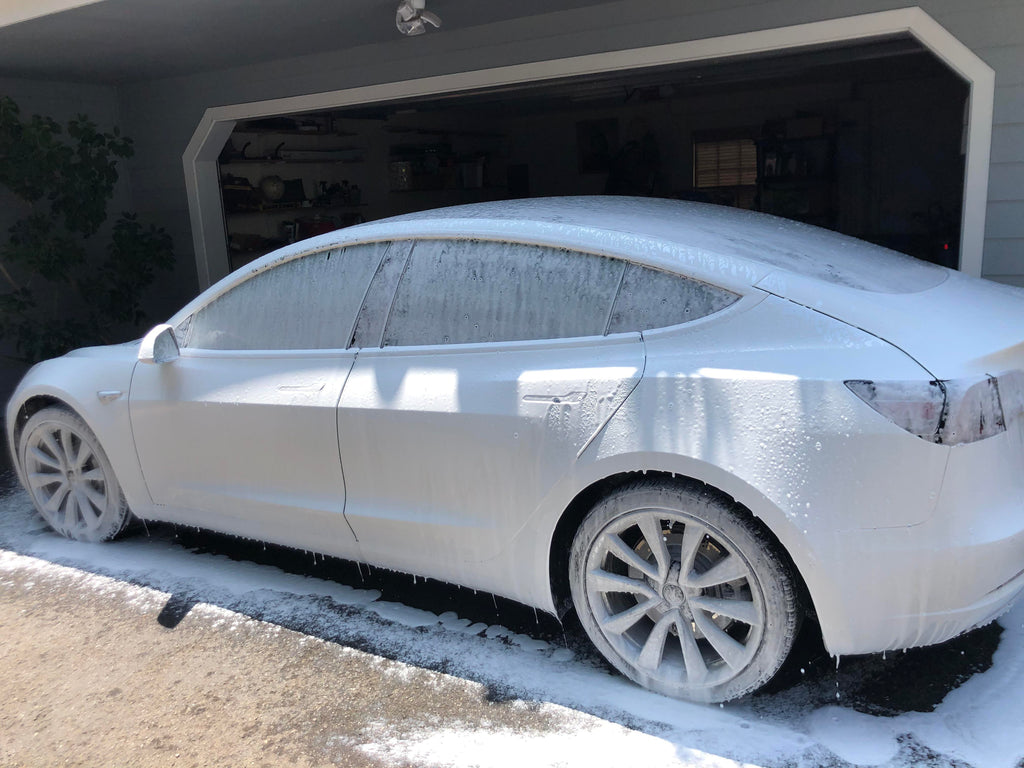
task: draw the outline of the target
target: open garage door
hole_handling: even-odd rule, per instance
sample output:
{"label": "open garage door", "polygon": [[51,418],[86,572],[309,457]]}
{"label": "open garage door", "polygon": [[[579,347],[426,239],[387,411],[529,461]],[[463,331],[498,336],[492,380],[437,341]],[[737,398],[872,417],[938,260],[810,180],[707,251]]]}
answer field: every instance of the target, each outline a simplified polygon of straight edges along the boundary
{"label": "open garage door", "polygon": [[845,42],[521,82],[387,99],[387,88],[365,101],[286,111],[251,109],[247,119],[220,120],[202,146],[209,163],[195,176],[209,188],[203,244],[223,256],[202,255],[209,281],[284,243],[349,224],[422,209],[483,200],[578,194],[646,195],[706,201],[763,211],[851,234],[949,267],[961,267],[972,85],[913,34],[902,32]]}

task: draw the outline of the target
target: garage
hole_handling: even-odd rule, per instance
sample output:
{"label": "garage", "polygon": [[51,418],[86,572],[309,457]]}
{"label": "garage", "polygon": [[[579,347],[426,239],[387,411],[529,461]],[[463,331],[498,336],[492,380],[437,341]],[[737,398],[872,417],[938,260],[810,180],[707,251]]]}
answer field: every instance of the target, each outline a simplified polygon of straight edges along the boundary
{"label": "garage", "polygon": [[230,271],[283,244],[351,224],[434,207],[491,200],[558,195],[623,194],[697,200],[757,210],[813,224],[891,247],[944,266],[959,267],[970,85],[911,34],[897,34],[867,40],[600,73],[302,111],[281,112],[232,121],[222,144],[213,141],[223,226],[220,242]]}

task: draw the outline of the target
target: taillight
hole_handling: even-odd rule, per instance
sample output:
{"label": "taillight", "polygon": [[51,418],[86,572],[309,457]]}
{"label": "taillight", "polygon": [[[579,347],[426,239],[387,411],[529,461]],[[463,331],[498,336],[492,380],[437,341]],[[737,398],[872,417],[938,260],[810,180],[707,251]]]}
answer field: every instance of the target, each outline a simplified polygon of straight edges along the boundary
{"label": "taillight", "polygon": [[963,379],[939,381],[884,381],[850,380],[844,382],[848,389],[879,413],[907,431],[929,441],[946,445],[954,445],[974,442],[1003,432],[1006,428],[997,377],[987,376],[979,379]]}

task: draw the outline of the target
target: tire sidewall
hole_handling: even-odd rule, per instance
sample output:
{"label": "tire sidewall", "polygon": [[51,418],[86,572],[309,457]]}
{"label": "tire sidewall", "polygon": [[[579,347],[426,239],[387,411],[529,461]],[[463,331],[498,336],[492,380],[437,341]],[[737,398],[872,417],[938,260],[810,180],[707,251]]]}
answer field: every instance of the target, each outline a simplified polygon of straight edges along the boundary
{"label": "tire sidewall", "polygon": [[[718,703],[737,698],[762,686],[778,671],[791,649],[799,622],[798,610],[791,576],[764,536],[731,504],[701,486],[650,482],[643,482],[616,491],[595,506],[587,515],[574,538],[569,561],[569,577],[572,600],[585,631],[602,655],[620,672],[644,687],[669,696],[705,703]],[[625,514],[644,509],[661,509],[693,518],[713,531],[747,563],[754,578],[750,586],[759,592],[766,618],[759,644],[751,663],[737,675],[717,685],[697,687],[671,685],[634,667],[607,639],[600,628],[590,605],[585,577],[591,550],[607,526]]]}

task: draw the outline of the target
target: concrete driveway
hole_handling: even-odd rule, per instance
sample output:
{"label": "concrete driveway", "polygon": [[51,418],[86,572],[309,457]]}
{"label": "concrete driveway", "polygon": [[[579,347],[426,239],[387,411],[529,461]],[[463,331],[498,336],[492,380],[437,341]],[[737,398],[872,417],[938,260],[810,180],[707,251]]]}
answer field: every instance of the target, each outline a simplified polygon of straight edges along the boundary
{"label": "concrete driveway", "polygon": [[932,765],[1018,768],[1024,755],[1018,727],[1024,715],[1024,610],[1020,607],[996,624],[937,648],[836,662],[805,637],[786,679],[771,691],[723,708],[692,705],[644,692],[607,668],[566,625],[487,595],[254,543],[154,525],[113,544],[84,546],[49,533],[9,477],[0,515],[0,764],[14,766],[578,766],[732,766]]}

